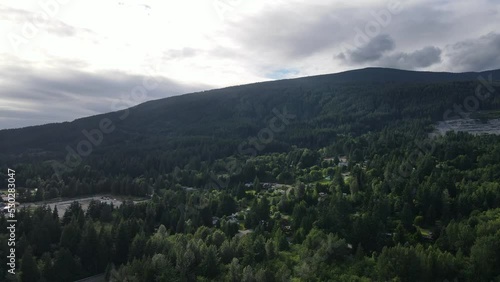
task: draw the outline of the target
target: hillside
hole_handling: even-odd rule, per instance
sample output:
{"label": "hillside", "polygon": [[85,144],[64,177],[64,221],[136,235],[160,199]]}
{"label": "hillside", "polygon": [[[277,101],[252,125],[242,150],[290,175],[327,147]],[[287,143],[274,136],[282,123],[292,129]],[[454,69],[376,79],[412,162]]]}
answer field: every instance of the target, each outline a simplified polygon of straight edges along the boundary
{"label": "hillside", "polygon": [[[450,132],[433,133],[435,125],[449,118],[479,134],[479,126],[493,130],[498,124],[500,101],[494,94],[472,107],[480,76],[500,78],[500,71],[459,74],[403,71],[390,69],[370,68],[334,74],[237,86],[151,101],[123,111],[104,114],[64,123],[0,131],[0,177],[16,189],[16,200],[23,203],[16,214],[16,255],[21,258],[21,275],[32,281],[73,281],[95,275],[113,281],[500,281],[500,136]],[[9,228],[8,214],[0,213],[0,253],[8,253]],[[460,116],[472,117],[475,122],[463,123]],[[8,265],[8,256],[1,255],[0,265]],[[500,89],[495,82],[489,93],[498,93]],[[5,267],[0,267],[0,277],[6,277]]]}
{"label": "hillside", "polygon": [[[478,75],[500,77],[500,70],[482,73],[441,73],[406,71],[390,69],[370,68],[334,74],[237,86],[168,98],[147,102],[132,108],[123,120],[120,118],[124,113],[110,113],[76,120],[71,122],[0,131],[0,145],[2,154],[20,153],[29,149],[46,152],[62,152],[66,145],[73,145],[85,138],[81,132],[98,128],[100,120],[108,117],[116,126],[116,130],[104,139],[102,147],[133,143],[140,143],[151,138],[161,138],[160,142],[151,141],[153,147],[177,138],[201,137],[205,138],[240,139],[256,135],[271,116],[274,108],[281,110],[285,108],[298,117],[279,140],[289,145],[324,145],[323,140],[329,140],[339,133],[356,135],[372,130],[379,130],[401,119],[428,118],[440,121],[445,108],[457,103],[461,103],[466,96],[474,93]],[[297,130],[301,130],[300,134],[290,134]],[[312,135],[316,141],[311,142]],[[319,138],[318,133],[325,136]]]}

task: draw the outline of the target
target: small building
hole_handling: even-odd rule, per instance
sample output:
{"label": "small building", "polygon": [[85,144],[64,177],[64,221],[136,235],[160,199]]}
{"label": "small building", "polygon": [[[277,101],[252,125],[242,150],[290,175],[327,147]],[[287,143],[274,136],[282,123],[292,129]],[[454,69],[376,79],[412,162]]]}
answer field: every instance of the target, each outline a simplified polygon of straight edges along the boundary
{"label": "small building", "polygon": [[339,156],[339,161],[338,166],[343,166],[345,167],[349,165],[349,164],[348,160],[346,156],[341,156],[340,158]]}
{"label": "small building", "polygon": [[239,222],[238,218],[236,217],[238,217],[238,213],[235,213],[231,214],[231,215],[227,217],[227,221],[230,223],[233,223],[238,224]]}
{"label": "small building", "polygon": [[213,226],[217,225],[220,219],[219,218],[214,216],[213,218],[212,216],[212,225],[215,225]]}

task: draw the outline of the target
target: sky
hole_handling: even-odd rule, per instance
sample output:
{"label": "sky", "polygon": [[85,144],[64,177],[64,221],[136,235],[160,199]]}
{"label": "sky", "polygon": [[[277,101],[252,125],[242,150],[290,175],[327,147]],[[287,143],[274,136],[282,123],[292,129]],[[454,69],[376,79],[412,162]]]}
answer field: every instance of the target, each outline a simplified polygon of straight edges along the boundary
{"label": "sky", "polygon": [[0,6],[0,129],[22,127],[56,122],[71,121],[77,118],[118,110],[150,100],[204,90],[255,82],[323,74],[373,66],[417,70],[462,72],[467,71],[480,71],[500,68],[500,0],[409,0],[405,1],[273,0],[190,0],[176,1],[146,0],[84,0],[2,0]]}

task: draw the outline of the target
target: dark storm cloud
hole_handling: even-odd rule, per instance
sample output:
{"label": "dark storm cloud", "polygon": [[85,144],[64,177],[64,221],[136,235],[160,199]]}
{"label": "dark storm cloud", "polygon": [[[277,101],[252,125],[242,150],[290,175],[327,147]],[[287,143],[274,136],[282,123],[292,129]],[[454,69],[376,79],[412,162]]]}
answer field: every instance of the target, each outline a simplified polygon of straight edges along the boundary
{"label": "dark storm cloud", "polygon": [[155,77],[160,83],[157,88],[147,92],[145,98],[140,100],[131,98],[127,98],[135,87],[144,85],[145,78],[151,83],[153,77],[133,75],[120,72],[111,72],[89,73],[67,69],[54,72],[47,71],[39,72],[21,67],[11,67],[3,69],[3,75],[0,84],[2,91],[1,99],[9,103],[5,106],[0,104],[0,128],[11,128],[43,123],[67,121],[86,116],[118,110],[114,107],[121,99],[121,109],[126,105],[131,106],[149,100],[192,92],[208,88],[203,85],[186,85],[164,78]]}
{"label": "dark storm cloud", "polygon": [[[457,55],[458,59],[452,60],[449,65],[445,64],[448,51],[445,46],[451,43],[458,42],[474,34],[487,32],[493,28],[491,23],[498,19],[499,4],[480,0],[471,5],[462,0],[452,1],[444,0],[422,1],[385,1],[360,4],[344,5],[327,4],[321,1],[308,4],[297,3],[276,9],[268,9],[242,20],[236,20],[229,25],[228,33],[239,48],[222,49],[223,56],[228,56],[238,50],[242,53],[238,56],[248,58],[258,64],[265,66],[281,65],[293,61],[305,60],[314,55],[334,56],[337,60],[331,64],[340,63],[345,67],[387,66],[408,69],[422,69],[431,67],[437,70],[475,70],[498,67],[495,54],[499,54],[493,39],[483,39],[476,45],[487,46],[485,54]],[[388,8],[395,3],[401,8],[396,12]],[[374,34],[370,34],[370,30],[375,30]]]}
{"label": "dark storm cloud", "polygon": [[433,46],[428,46],[412,52],[390,52],[396,49],[396,44],[393,38],[385,33],[374,37],[365,44],[358,48],[350,47],[354,49],[347,50],[337,55],[337,58],[349,65],[362,65],[368,63],[372,65],[405,69],[416,69],[428,67],[437,63],[441,62],[441,55],[442,51],[438,48]]}
{"label": "dark storm cloud", "polygon": [[[381,59],[392,51],[396,51],[396,45],[408,49],[408,45],[413,45],[420,40],[426,40],[431,41],[441,37],[441,32],[449,31],[453,24],[451,11],[443,7],[446,1],[437,1],[435,5],[430,6],[425,2],[406,3],[399,1],[387,1],[361,6],[352,6],[324,4],[308,4],[300,3],[296,5],[282,6],[278,9],[270,9],[244,19],[232,22],[228,28],[228,32],[234,41],[246,51],[239,56],[258,57],[275,60],[298,60],[330,50],[347,65],[357,66],[368,65]],[[413,54],[400,53],[399,58],[407,66],[411,62],[418,63],[412,69],[432,64],[423,62],[419,55],[423,52],[432,51],[427,49]],[[365,39],[363,44],[357,44],[356,39],[361,31]],[[373,27],[374,22],[378,29],[375,35],[370,35],[367,30]],[[228,48],[222,53],[227,54],[235,51]],[[343,48],[343,46],[355,46],[355,48]],[[431,62],[435,61],[435,51]],[[390,7],[397,7],[394,11]]]}
{"label": "dark storm cloud", "polygon": [[269,54],[273,56],[277,54],[282,57],[295,58],[302,58],[312,55],[317,52],[330,48],[337,43],[348,38],[353,31],[346,19],[344,15],[357,15],[356,10],[351,8],[338,8],[334,9],[332,6],[318,5],[309,5],[299,4],[281,6],[280,9],[272,9],[247,18],[243,21],[234,22],[228,25],[229,32],[233,38],[237,42],[248,50],[257,52],[262,55]]}
{"label": "dark storm cloud", "polygon": [[372,62],[377,60],[381,58],[386,52],[391,51],[395,48],[395,44],[393,39],[389,35],[383,34],[372,38],[369,42],[364,45],[359,47],[352,50],[348,50],[344,53],[340,53],[339,57],[351,63],[358,64],[368,62]]}
{"label": "dark storm cloud", "polygon": [[450,60],[451,69],[459,71],[481,71],[500,68],[500,34],[496,33],[490,33],[475,39],[461,41],[450,46],[448,46],[448,56]]}
{"label": "dark storm cloud", "polygon": [[457,23],[454,19],[454,13],[447,8],[446,1],[438,1],[433,2],[434,6],[427,3],[417,3],[410,7],[403,8],[399,15],[395,16],[388,28],[388,32],[399,40],[396,40],[401,43],[406,42],[410,43],[426,42],[430,44],[440,39],[444,38],[443,34],[447,34],[454,33],[457,27]]}
{"label": "dark storm cloud", "polygon": [[409,53],[402,52],[386,56],[379,60],[380,66],[384,66],[405,69],[412,69],[425,68],[435,64],[441,62],[441,54],[442,52],[438,47],[428,46],[416,51]]}

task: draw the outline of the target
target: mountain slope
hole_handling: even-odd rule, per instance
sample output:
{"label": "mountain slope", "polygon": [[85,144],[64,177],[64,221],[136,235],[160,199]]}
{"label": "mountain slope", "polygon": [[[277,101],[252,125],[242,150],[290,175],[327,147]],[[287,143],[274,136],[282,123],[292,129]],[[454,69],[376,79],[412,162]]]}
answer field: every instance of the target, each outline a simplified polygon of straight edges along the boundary
{"label": "mountain slope", "polygon": [[[0,179],[5,179],[10,195],[27,207],[15,212],[15,234],[21,234],[18,252],[23,254],[22,273],[39,273],[46,281],[55,281],[61,272],[70,281],[105,272],[112,280],[163,281],[167,279],[179,281],[300,281],[499,281],[500,225],[500,137],[496,135],[475,136],[461,132],[428,138],[432,125],[451,111],[476,111],[472,105],[479,83],[477,76],[487,77],[490,73],[446,74],[422,73],[383,69],[366,69],[346,73],[239,86],[148,102],[128,110],[81,119],[68,123],[1,131]],[[492,110],[473,113],[483,121],[500,116],[498,99],[492,95],[477,108]],[[3,212],[0,217],[0,244],[6,247],[12,229]],[[8,264],[9,256],[2,256],[0,263]],[[24,267],[28,259],[33,267]]]}
{"label": "mountain slope", "polygon": [[69,122],[0,131],[0,145],[3,155],[17,154],[30,149],[47,153],[62,153],[67,145],[73,146],[86,139],[81,130],[98,129],[101,119],[109,119],[116,128],[111,134],[106,134],[99,149],[134,144],[141,147],[146,143],[153,148],[171,149],[172,146],[162,146],[167,142],[178,141],[182,143],[191,138],[219,139],[231,143],[237,143],[256,134],[268,125],[269,120],[274,116],[273,109],[280,111],[286,110],[297,117],[280,137],[280,141],[290,145],[321,145],[332,140],[336,134],[358,134],[372,130],[379,130],[398,120],[421,119],[440,120],[444,111],[455,103],[463,103],[464,98],[474,93],[478,75],[500,77],[500,70],[478,73],[441,73],[408,71],[378,68],[369,68],[341,73],[243,85],[167,98],[143,103],[124,112],[115,112],[84,118]]}

